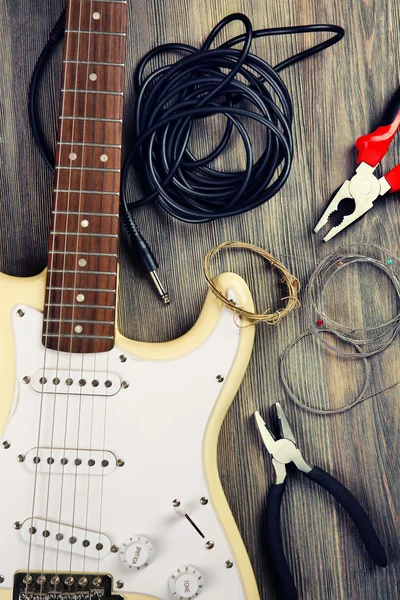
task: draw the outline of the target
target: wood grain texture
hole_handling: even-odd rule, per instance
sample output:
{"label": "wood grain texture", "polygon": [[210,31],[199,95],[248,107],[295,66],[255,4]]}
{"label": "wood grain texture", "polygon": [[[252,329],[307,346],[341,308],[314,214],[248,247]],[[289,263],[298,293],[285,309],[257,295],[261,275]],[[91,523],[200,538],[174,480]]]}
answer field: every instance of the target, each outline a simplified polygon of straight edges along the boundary
{"label": "wood grain texture", "polygon": [[[356,0],[350,3],[325,3],[312,1],[208,0],[164,0],[141,2],[132,0],[129,5],[124,142],[126,150],[132,141],[133,69],[139,58],[156,44],[173,41],[200,44],[217,20],[234,11],[246,12],[256,27],[332,22],[345,26],[346,38],[337,46],[281,73],[293,98],[295,159],[289,180],[279,195],[257,210],[238,217],[203,225],[186,225],[173,220],[154,206],[137,210],[137,219],[160,259],[160,276],[168,285],[172,301],[168,309],[160,303],[148,281],[131,266],[123,249],[119,309],[120,328],[126,336],[141,340],[160,341],[175,338],[189,328],[196,319],[206,291],[201,268],[207,249],[227,239],[238,239],[260,245],[278,256],[304,285],[318,261],[343,243],[376,242],[400,254],[398,195],[379,201],[363,220],[325,246],[312,231],[331,194],[354,169],[354,140],[377,124],[384,107],[398,84],[400,7],[396,0]],[[282,509],[282,527],[285,549],[303,600],[398,599],[400,584],[400,553],[399,530],[400,498],[399,433],[400,422],[399,387],[379,395],[344,415],[330,418],[314,417],[299,410],[286,398],[277,373],[278,356],[290,341],[308,326],[304,310],[300,309],[275,328],[258,327],[253,357],[243,384],[225,422],[219,444],[221,479],[253,563],[263,600],[280,598],[277,583],[267,557],[262,523],[267,489],[273,479],[272,466],[256,435],[252,415],[257,408],[266,416],[268,407],[278,399],[286,410],[308,460],[329,471],[350,489],[368,512],[389,555],[389,566],[384,570],[373,566],[351,522],[324,491],[295,473],[291,475]],[[34,145],[28,127],[26,96],[30,75],[51,28],[63,7],[63,0],[4,0],[0,5],[0,55],[3,73],[0,82],[0,233],[1,271],[20,276],[36,273],[46,265],[52,180]],[[294,389],[312,406],[339,406],[357,395],[362,376],[360,363],[337,358],[310,339],[291,353],[290,372]],[[359,277],[339,279],[332,286],[333,309],[360,313],[364,323],[396,310],[389,285],[376,273],[362,272]],[[219,269],[232,269],[247,278],[258,308],[279,303],[278,280],[258,260],[238,251],[220,260]],[[46,115],[44,130],[54,145],[60,83],[61,51],[45,74],[40,104]],[[257,40],[255,51],[272,64],[320,39],[312,34],[294,38]],[[370,361],[372,375],[370,391],[376,391],[398,379],[399,339],[389,349]],[[383,163],[385,171],[400,161],[400,144],[398,136]],[[138,181],[132,173],[129,183],[129,197],[141,197]],[[242,153],[239,144],[226,164],[236,165]],[[366,288],[370,290],[371,303],[361,302]],[[212,121],[202,135],[205,145],[213,125]],[[239,32],[232,25],[229,35]]]}

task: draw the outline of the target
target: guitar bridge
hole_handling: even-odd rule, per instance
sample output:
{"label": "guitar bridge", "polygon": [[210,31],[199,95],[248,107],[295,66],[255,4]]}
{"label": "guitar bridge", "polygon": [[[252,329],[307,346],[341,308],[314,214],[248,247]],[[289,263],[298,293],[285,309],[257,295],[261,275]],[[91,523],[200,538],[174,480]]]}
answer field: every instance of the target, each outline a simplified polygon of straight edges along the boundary
{"label": "guitar bridge", "polygon": [[19,572],[14,575],[13,596],[13,600],[108,600],[120,598],[120,596],[112,596],[112,584],[111,577],[107,575],[89,574],[88,573],[82,574],[40,573],[23,573]]}

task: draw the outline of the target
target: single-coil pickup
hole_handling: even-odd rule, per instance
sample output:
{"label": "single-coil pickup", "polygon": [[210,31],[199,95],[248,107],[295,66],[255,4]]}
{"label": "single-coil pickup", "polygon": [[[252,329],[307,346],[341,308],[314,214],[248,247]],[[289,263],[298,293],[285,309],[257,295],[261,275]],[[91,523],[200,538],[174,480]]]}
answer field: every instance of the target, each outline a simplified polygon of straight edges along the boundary
{"label": "single-coil pickup", "polygon": [[34,448],[28,451],[25,457],[24,463],[29,470],[40,474],[89,475],[108,475],[115,470],[117,463],[115,455],[109,451],[81,449],[45,448]]}
{"label": "single-coil pickup", "polygon": [[121,390],[121,380],[116,374],[103,372],[75,371],[66,371],[46,369],[47,370],[39,369],[30,377],[24,377],[24,383],[31,383],[32,388],[39,393],[79,395],[113,396]]}
{"label": "single-coil pickup", "polygon": [[30,517],[24,521],[20,530],[22,537],[26,542],[43,546],[45,538],[46,547],[79,555],[84,555],[89,558],[100,559],[105,557],[109,554],[111,547],[110,539],[104,534],[60,523],[54,522],[36,517]]}

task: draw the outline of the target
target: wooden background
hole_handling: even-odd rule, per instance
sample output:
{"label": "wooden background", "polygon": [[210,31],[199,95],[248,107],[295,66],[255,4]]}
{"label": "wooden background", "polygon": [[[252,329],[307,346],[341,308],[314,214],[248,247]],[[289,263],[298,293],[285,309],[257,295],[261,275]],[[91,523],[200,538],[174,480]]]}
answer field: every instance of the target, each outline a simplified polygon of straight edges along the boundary
{"label": "wooden background", "polygon": [[[400,4],[394,0],[354,0],[350,2],[318,2],[314,0],[187,0],[130,0],[125,147],[129,146],[132,127],[132,73],[137,60],[154,45],[175,40],[199,45],[213,25],[229,12],[246,12],[256,28],[300,24],[334,22],[346,28],[346,38],[338,45],[282,73],[293,99],[295,158],[291,175],[282,192],[265,205],[245,215],[205,225],[184,225],[151,207],[138,211],[137,219],[160,259],[160,275],[170,290],[171,307],[162,307],[148,281],[132,267],[123,248],[120,289],[120,328],[125,335],[139,340],[160,341],[175,338],[191,327],[197,317],[207,289],[201,267],[205,252],[221,240],[238,239],[258,244],[280,258],[304,285],[318,262],[341,244],[367,242],[378,243],[399,255],[398,195],[382,201],[359,223],[326,245],[311,232],[332,192],[354,169],[353,143],[358,135],[369,132],[379,119],[384,106],[399,83],[399,40]],[[263,600],[279,598],[277,583],[265,553],[265,541],[261,527],[267,489],[273,479],[272,466],[256,435],[252,414],[256,408],[267,414],[267,407],[279,399],[287,411],[306,457],[344,482],[366,508],[388,552],[389,566],[384,570],[373,566],[352,523],[325,491],[293,472],[282,508],[282,527],[286,552],[303,599],[398,599],[400,586],[400,544],[399,387],[366,401],[349,413],[333,417],[313,417],[295,407],[285,395],[277,371],[278,357],[290,341],[308,326],[304,309],[300,309],[276,328],[258,327],[254,352],[245,380],[224,424],[220,440],[220,467],[223,484],[252,561]],[[27,120],[27,89],[33,66],[63,5],[63,0],[3,0],[0,4],[0,233],[0,270],[24,277],[41,271],[46,263],[52,178],[33,144]],[[344,360],[322,348],[316,340],[307,339],[290,355],[289,372],[294,389],[310,406],[339,406],[355,397],[361,384],[362,370],[360,362]],[[359,323],[370,324],[396,312],[396,299],[384,276],[363,266],[337,278],[329,291],[330,310],[344,319],[357,318]],[[259,308],[279,305],[279,280],[257,260],[239,252],[222,261],[220,267],[235,270],[247,279]],[[370,361],[372,376],[368,390],[374,392],[398,380],[400,349],[398,339],[386,352]],[[60,77],[60,52],[44,77],[41,106],[47,116],[46,129],[49,140],[54,140]],[[256,41],[255,51],[272,64],[322,38],[311,35]],[[400,162],[398,136],[383,166],[389,168]],[[240,162],[240,144],[227,159],[226,166]],[[133,176],[130,181],[132,195],[140,195]]]}

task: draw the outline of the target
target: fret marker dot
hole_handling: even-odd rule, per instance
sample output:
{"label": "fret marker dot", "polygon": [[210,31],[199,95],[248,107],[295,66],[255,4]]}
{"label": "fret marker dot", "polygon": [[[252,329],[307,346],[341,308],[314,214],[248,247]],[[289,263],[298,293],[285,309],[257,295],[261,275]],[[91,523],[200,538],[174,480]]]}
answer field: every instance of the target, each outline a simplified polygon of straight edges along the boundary
{"label": "fret marker dot", "polygon": [[84,328],[80,325],[78,325],[74,327],[75,331],[75,332],[79,334],[80,333],[82,333],[83,329]]}
{"label": "fret marker dot", "polygon": [[101,16],[99,12],[94,12],[93,15],[93,19],[95,20],[99,20]]}
{"label": "fret marker dot", "polygon": [[78,302],[83,302],[85,300],[85,296],[82,294],[78,294],[76,298]]}
{"label": "fret marker dot", "polygon": [[96,73],[92,73],[89,75],[89,79],[92,81],[96,81],[97,80],[97,76]]}
{"label": "fret marker dot", "polygon": [[106,154],[102,154],[100,157],[100,160],[103,162],[107,162],[108,160],[108,156]]}
{"label": "fret marker dot", "polygon": [[89,221],[85,219],[81,221],[81,225],[83,228],[87,228],[89,225]]}
{"label": "fret marker dot", "polygon": [[81,267],[85,267],[87,265],[87,261],[85,259],[81,258],[80,260],[79,258],[78,265]]}
{"label": "fret marker dot", "polygon": [[72,151],[69,155],[69,159],[72,161],[76,160],[77,158],[77,154],[73,152]]}

